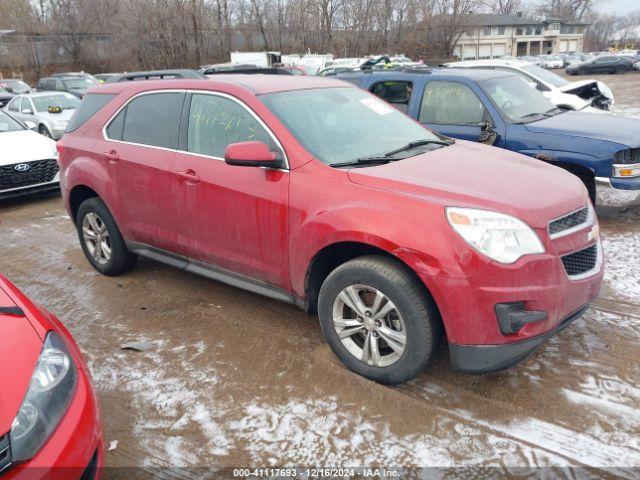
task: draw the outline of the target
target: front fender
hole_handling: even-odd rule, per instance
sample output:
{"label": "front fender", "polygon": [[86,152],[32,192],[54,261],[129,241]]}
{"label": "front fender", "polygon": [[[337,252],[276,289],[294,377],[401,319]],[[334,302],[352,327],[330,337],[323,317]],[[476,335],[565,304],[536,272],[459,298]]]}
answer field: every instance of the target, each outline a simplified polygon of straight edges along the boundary
{"label": "front fender", "polygon": [[609,177],[611,173],[611,167],[612,163],[611,159],[605,159],[595,156],[587,154],[560,150],[536,149],[526,149],[524,150],[518,150],[518,153],[536,158],[552,164],[561,163],[566,164],[570,164],[586,168],[590,170],[597,176]]}

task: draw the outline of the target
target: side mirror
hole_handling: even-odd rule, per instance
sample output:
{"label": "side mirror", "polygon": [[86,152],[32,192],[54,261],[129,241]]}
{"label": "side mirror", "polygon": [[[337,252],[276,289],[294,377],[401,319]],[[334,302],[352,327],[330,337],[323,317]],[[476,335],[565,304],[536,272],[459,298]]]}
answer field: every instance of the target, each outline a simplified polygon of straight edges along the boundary
{"label": "side mirror", "polygon": [[33,111],[30,109],[23,109],[21,113],[25,115],[33,115]]}
{"label": "side mirror", "polygon": [[29,121],[24,121],[25,125],[28,129],[36,131],[37,129],[37,124],[33,122]]}
{"label": "side mirror", "polygon": [[266,167],[278,167],[281,162],[277,157],[276,153],[270,151],[268,146],[264,143],[259,141],[248,141],[229,144],[226,148],[224,157],[226,163],[230,165],[241,166]]}

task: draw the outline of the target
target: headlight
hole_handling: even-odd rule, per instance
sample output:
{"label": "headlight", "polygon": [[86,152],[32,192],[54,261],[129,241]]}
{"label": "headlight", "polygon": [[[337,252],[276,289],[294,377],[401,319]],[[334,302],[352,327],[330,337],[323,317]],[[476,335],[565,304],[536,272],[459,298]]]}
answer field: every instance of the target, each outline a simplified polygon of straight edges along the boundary
{"label": "headlight", "polygon": [[34,457],[55,429],[66,411],[74,395],[77,379],[77,369],[66,346],[60,336],[54,332],[50,332],[47,337],[33,374],[27,393],[13,422],[9,436],[10,438],[13,461],[23,461]]}
{"label": "headlight", "polygon": [[545,249],[537,234],[527,225],[517,218],[496,212],[464,208],[448,207],[446,211],[447,218],[450,224],[457,233],[476,250],[494,260],[504,264],[513,263],[523,256],[529,254],[544,253]]}

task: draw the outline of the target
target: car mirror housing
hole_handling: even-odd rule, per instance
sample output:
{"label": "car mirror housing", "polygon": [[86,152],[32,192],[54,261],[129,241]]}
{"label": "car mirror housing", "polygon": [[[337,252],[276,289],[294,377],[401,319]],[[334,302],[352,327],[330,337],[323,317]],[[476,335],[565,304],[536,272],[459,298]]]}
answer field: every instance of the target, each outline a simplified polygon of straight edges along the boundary
{"label": "car mirror housing", "polygon": [[277,167],[281,164],[276,153],[271,151],[266,143],[259,141],[248,141],[229,144],[226,148],[224,157],[226,164],[238,166],[271,167]]}
{"label": "car mirror housing", "polygon": [[29,121],[25,121],[27,122],[24,122],[26,127],[31,130],[37,130],[37,125],[36,123]]}

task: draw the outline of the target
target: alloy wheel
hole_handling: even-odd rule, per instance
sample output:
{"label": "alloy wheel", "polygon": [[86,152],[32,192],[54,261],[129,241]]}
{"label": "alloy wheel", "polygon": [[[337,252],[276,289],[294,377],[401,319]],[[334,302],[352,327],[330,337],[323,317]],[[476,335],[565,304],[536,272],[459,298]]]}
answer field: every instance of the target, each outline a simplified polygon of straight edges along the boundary
{"label": "alloy wheel", "polygon": [[404,320],[394,303],[382,292],[371,286],[356,284],[344,288],[335,298],[333,306],[333,324],[340,340],[344,346],[352,355],[366,364],[378,367],[385,367],[396,363],[403,355],[407,341],[407,334]]}
{"label": "alloy wheel", "polygon": [[82,227],[82,235],[88,252],[95,262],[101,265],[107,264],[111,258],[111,245],[108,231],[104,222],[96,213],[90,212],[84,216]]}

